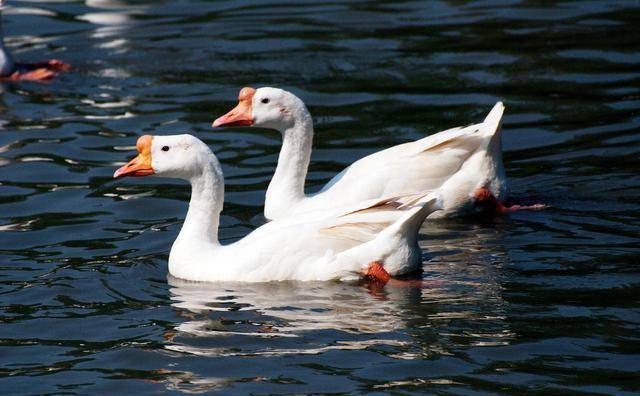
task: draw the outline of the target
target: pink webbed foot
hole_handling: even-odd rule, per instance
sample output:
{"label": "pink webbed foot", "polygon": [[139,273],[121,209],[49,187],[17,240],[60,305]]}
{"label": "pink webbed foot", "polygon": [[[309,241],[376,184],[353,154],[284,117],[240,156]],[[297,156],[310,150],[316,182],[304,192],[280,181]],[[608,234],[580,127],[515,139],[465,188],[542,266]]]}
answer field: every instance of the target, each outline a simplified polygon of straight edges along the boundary
{"label": "pink webbed foot", "polygon": [[482,208],[489,212],[504,214],[522,210],[542,210],[548,208],[548,205],[541,204],[527,205],[518,205],[506,206],[501,202],[486,188],[479,188],[474,195],[475,203]]}

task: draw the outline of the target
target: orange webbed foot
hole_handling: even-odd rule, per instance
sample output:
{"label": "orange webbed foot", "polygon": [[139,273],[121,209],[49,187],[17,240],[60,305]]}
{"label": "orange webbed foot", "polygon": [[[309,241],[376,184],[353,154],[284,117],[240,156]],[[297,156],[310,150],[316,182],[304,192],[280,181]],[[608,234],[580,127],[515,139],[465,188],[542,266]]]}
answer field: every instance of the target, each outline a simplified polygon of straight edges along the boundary
{"label": "orange webbed foot", "polygon": [[543,204],[534,204],[532,205],[514,205],[506,207],[507,206],[502,206],[501,212],[503,213],[507,213],[524,210],[529,210],[534,211],[543,210],[549,208],[549,205]]}
{"label": "orange webbed foot", "polygon": [[7,78],[12,81],[44,81],[49,80],[54,77],[56,73],[45,68],[39,68],[34,70],[23,73],[19,72],[15,72]]}
{"label": "orange webbed foot", "polygon": [[505,214],[522,210],[542,210],[547,208],[550,206],[544,204],[524,205],[518,205],[506,206],[501,202],[486,188],[481,188],[475,191],[474,197],[476,204],[489,212]]}
{"label": "orange webbed foot", "polygon": [[375,261],[375,262],[370,263],[366,273],[363,277],[367,280],[374,281],[380,283],[385,284],[391,280],[390,274],[385,270],[383,265],[379,262]]}
{"label": "orange webbed foot", "polygon": [[35,81],[40,82],[47,81],[58,75],[58,73],[70,70],[70,65],[57,59],[47,60],[47,61],[32,63],[20,63],[16,64],[17,71],[7,77],[1,79],[12,81]]}
{"label": "orange webbed foot", "polygon": [[389,285],[403,287],[412,287],[421,288],[424,282],[420,279],[416,280],[401,280],[393,278],[384,268],[384,267],[381,263],[376,261],[369,264],[367,271],[364,276],[364,279],[368,281],[372,287],[378,290],[382,289],[384,286]]}
{"label": "orange webbed foot", "polygon": [[45,65],[44,67],[52,71],[62,72],[66,72],[70,70],[71,66],[69,64],[57,59],[52,59],[45,62],[42,62],[46,64]]}
{"label": "orange webbed foot", "polygon": [[37,69],[45,69],[56,72],[65,72],[70,70],[71,66],[69,64],[57,59],[46,60],[46,61],[23,63],[17,63],[16,66],[19,70],[31,71]]}

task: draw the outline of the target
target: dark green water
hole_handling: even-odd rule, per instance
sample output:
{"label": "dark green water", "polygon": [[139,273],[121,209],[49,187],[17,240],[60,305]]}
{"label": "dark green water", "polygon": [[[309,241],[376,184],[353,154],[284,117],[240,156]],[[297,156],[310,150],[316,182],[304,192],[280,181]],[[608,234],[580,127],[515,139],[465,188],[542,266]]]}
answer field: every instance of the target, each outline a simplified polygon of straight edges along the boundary
{"label": "dark green water", "polygon": [[[8,44],[20,61],[58,57],[71,63],[76,70],[49,84],[4,85],[0,103],[0,386],[2,393],[52,394],[193,392],[282,393],[380,392],[458,394],[638,394],[640,384],[640,1],[525,1],[355,2],[143,1],[94,0],[85,2],[10,2],[3,19]],[[167,255],[185,214],[189,190],[185,184],[155,178],[115,181],[110,177],[118,164],[130,157],[137,135],[192,132],[207,142],[222,160],[228,188],[220,236],[231,242],[261,224],[263,194],[275,166],[281,138],[275,132],[256,129],[211,130],[210,122],[233,106],[239,88],[246,85],[282,87],[296,92],[308,105],[318,125],[308,187],[313,191],[351,162],[367,153],[451,127],[479,121],[498,99],[507,105],[504,133],[505,162],[515,199],[526,202],[544,202],[554,207],[539,213],[518,213],[498,221],[455,221],[424,227],[424,288],[411,290],[390,288],[373,295],[363,286],[336,283],[226,284],[185,284],[167,277]]]}

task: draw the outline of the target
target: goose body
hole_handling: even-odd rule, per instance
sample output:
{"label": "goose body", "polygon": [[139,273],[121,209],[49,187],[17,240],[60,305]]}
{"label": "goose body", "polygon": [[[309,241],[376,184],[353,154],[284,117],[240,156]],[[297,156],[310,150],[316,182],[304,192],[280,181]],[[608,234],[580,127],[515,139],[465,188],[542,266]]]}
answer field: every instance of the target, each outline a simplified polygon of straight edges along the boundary
{"label": "goose body", "polygon": [[409,197],[367,201],[336,210],[319,211],[268,223],[260,227],[239,241],[228,245],[221,245],[217,238],[219,218],[223,203],[224,183],[221,168],[215,156],[203,142],[190,135],[170,136],[143,136],[137,141],[138,156],[115,172],[114,177],[155,175],[183,179],[190,182],[192,191],[189,207],[183,226],[171,249],[169,260],[169,273],[178,278],[196,281],[234,281],[255,282],[289,280],[313,280],[352,279],[365,275],[371,263],[379,263],[391,275],[413,272],[421,268],[421,251],[417,243],[418,229],[427,216],[439,208],[439,201],[434,193]]}
{"label": "goose body", "polygon": [[240,93],[238,106],[225,115],[215,120],[212,126],[258,126],[279,130],[283,136],[283,142],[274,176],[267,190],[265,201],[265,216],[269,219],[279,219],[289,216],[346,205],[391,195],[402,195],[441,189],[443,208],[429,217],[453,216],[478,209],[476,194],[478,190],[486,191],[499,201],[507,199],[508,189],[502,159],[500,130],[504,107],[501,101],[497,103],[483,122],[470,126],[450,129],[413,142],[398,145],[372,154],[357,161],[330,180],[317,194],[304,195],[304,183],[311,154],[313,135],[313,125],[311,117],[303,102],[291,93],[280,89],[267,87],[258,89],[244,88]]}
{"label": "goose body", "polygon": [[15,63],[11,54],[5,45],[3,36],[2,31],[2,23],[0,19],[0,77],[7,77],[13,74],[16,70]]}
{"label": "goose body", "polygon": [[0,78],[9,76],[13,74],[16,70],[16,66],[10,51],[6,48],[4,40],[4,36],[2,16],[2,12],[5,7],[5,0],[0,0]]}

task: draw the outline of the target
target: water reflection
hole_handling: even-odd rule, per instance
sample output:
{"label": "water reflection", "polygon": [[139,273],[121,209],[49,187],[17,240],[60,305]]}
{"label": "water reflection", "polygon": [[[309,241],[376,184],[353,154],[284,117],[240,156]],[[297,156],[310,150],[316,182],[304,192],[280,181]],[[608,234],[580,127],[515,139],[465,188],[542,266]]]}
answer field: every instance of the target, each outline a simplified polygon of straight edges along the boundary
{"label": "water reflection", "polygon": [[[86,0],[86,4],[90,11],[77,16],[77,19],[88,22],[96,26],[95,30],[91,33],[91,37],[98,42],[96,46],[100,49],[107,51],[111,56],[125,54],[130,50],[131,44],[130,40],[127,38],[131,29],[136,23],[136,18],[144,15],[147,8],[144,4],[131,4],[127,2],[115,0]],[[125,68],[117,67],[102,67],[99,73],[100,76],[110,78],[125,78],[132,76]]]}
{"label": "water reflection", "polygon": [[[188,282],[169,277],[173,306],[181,309],[180,316],[190,319],[176,327],[177,336],[187,335],[217,338],[233,335],[266,338],[287,338],[304,337],[304,332],[330,330],[353,334],[370,334],[391,332],[403,326],[402,308],[410,299],[419,301],[421,289],[388,288],[385,292],[385,298],[381,299],[362,286],[344,283],[320,282],[280,282],[253,284],[231,283],[204,283]],[[294,341],[297,347],[291,348],[256,350],[252,349],[239,351],[226,348],[214,349],[189,346],[167,345],[171,349],[206,355],[243,354],[260,354],[317,353],[330,349],[357,349],[366,347],[370,344],[344,340],[334,345],[298,349],[299,341]],[[374,340],[382,344],[386,340]]]}
{"label": "water reflection", "polygon": [[[408,287],[386,286],[383,290],[367,284],[320,282],[278,282],[254,284],[189,282],[169,276],[172,304],[177,314],[186,320],[175,327],[175,334],[168,334],[170,341],[165,347],[170,350],[206,356],[316,354],[335,349],[365,349],[380,345],[392,346],[396,357],[410,359],[441,353],[457,345],[504,345],[512,335],[506,322],[500,284],[496,274],[505,255],[501,248],[494,248],[482,242],[495,240],[496,233],[471,231],[464,237],[458,234],[454,238],[444,239],[453,231],[444,225],[430,227],[425,231],[433,237],[422,242],[424,249],[439,253],[439,258],[427,261],[422,287]],[[407,339],[396,335],[396,330],[408,328],[411,337]],[[477,322],[460,334],[456,329],[461,323]],[[329,338],[329,342],[314,342],[320,333]],[[257,343],[246,339],[270,339],[269,343]],[[439,338],[425,338],[425,332]]]}
{"label": "water reflection", "polygon": [[116,25],[124,25],[133,22],[134,16],[144,14],[145,5],[133,5],[117,0],[86,0],[86,4],[90,9],[98,11],[87,12],[81,15],[77,16],[77,19],[83,20],[94,24],[107,26],[107,28],[100,28],[93,37],[105,37],[115,35],[119,30],[112,27]]}

